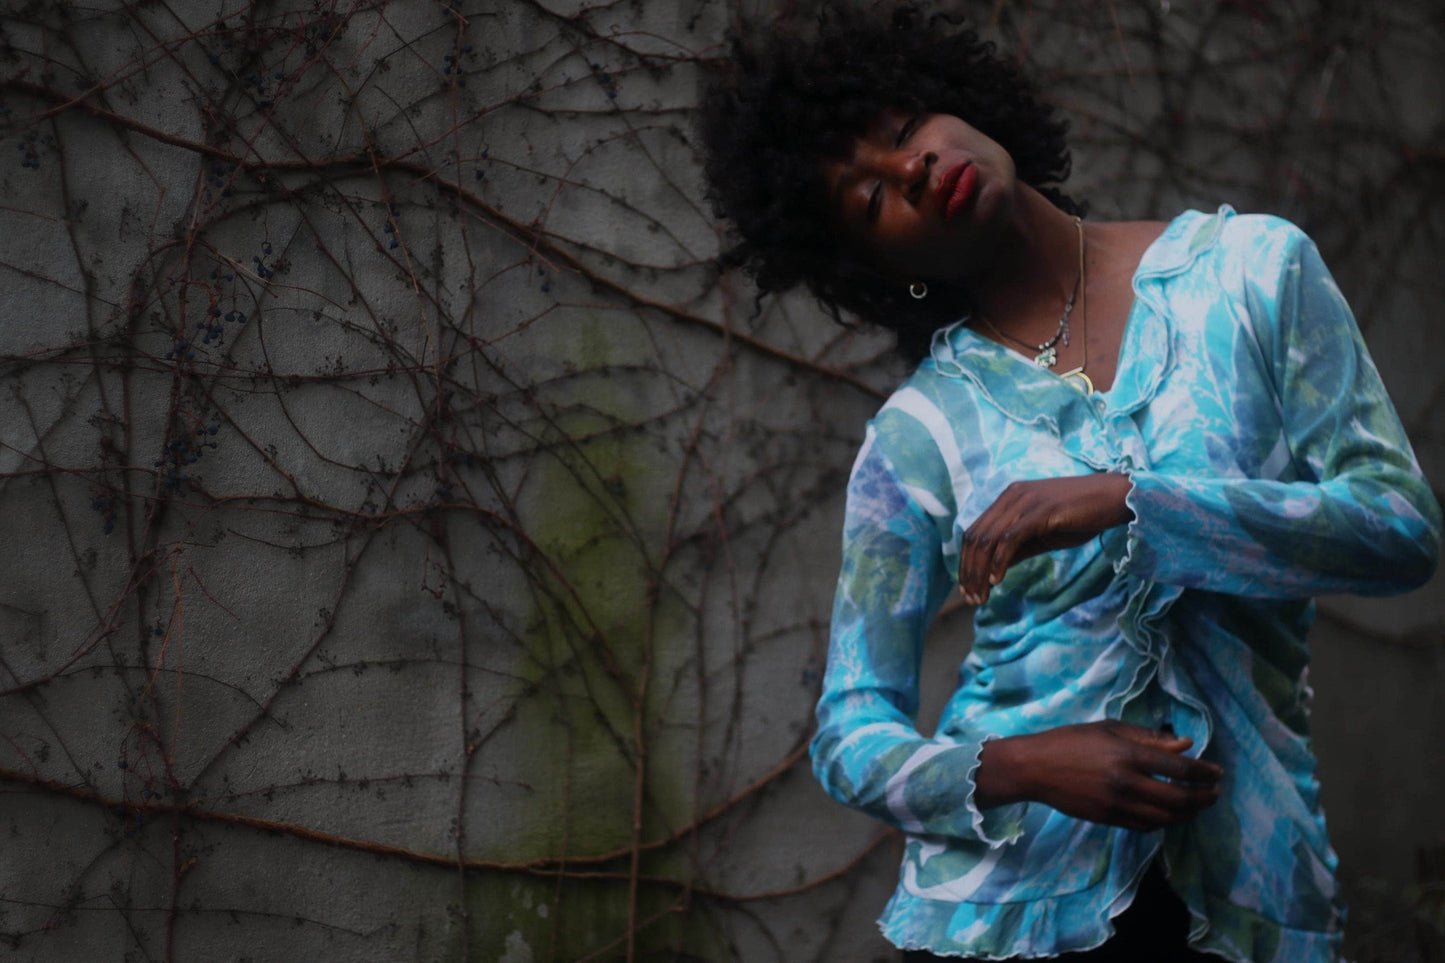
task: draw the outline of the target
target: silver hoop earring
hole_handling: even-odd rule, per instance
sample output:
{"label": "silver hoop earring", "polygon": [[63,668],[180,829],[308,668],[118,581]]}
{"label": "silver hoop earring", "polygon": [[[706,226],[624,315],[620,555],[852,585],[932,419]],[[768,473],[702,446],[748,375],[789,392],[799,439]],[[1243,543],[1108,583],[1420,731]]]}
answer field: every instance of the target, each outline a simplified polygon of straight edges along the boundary
{"label": "silver hoop earring", "polygon": [[908,291],[912,298],[919,300],[926,298],[929,289],[924,281],[916,281],[909,284]]}

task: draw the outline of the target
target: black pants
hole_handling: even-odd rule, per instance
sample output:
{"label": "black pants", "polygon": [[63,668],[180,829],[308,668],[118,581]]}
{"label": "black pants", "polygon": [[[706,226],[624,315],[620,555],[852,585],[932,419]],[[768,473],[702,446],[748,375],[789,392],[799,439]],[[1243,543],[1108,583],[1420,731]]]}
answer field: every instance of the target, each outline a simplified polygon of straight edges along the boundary
{"label": "black pants", "polygon": [[[1188,910],[1169,886],[1158,866],[1154,863],[1146,872],[1132,904],[1114,920],[1116,935],[1101,946],[1091,950],[1066,953],[1050,959],[1065,963],[1206,963],[1219,963],[1219,957],[1190,950],[1186,942],[1189,923]],[[962,962],[956,957],[940,957],[926,951],[904,951],[904,963],[929,963],[933,961]]]}

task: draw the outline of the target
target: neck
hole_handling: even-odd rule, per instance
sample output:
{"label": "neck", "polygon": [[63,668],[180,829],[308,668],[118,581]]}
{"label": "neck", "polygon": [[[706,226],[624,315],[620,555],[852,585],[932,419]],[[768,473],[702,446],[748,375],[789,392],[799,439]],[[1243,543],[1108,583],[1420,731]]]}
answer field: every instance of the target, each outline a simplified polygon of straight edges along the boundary
{"label": "neck", "polygon": [[1079,239],[1073,217],[1060,210],[1034,189],[1022,187],[1015,203],[1013,215],[1000,237],[986,270],[979,273],[968,287],[976,306],[996,326],[1013,334],[1041,318],[1056,318],[1073,290],[1078,273]]}

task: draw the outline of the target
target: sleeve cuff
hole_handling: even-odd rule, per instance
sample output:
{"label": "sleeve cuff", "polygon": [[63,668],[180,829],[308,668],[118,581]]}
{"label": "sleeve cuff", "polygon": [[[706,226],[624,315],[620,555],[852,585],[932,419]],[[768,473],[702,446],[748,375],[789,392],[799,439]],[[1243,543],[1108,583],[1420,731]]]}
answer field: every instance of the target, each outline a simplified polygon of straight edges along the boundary
{"label": "sleeve cuff", "polygon": [[1100,543],[1106,558],[1112,562],[1116,574],[1124,575],[1145,576],[1152,570],[1153,553],[1146,543],[1144,537],[1149,509],[1145,503],[1147,499],[1141,485],[1147,489],[1149,472],[1132,471],[1125,473],[1130,482],[1130,488],[1124,501],[1133,516],[1127,524],[1110,529],[1100,536]]}
{"label": "sleeve cuff", "polygon": [[1000,848],[1019,839],[1024,833],[1023,824],[1028,802],[1011,803],[980,810],[975,801],[976,786],[975,774],[981,762],[981,755],[984,744],[999,736],[988,735],[981,740],[965,775],[968,788],[965,804],[974,833],[992,849]]}

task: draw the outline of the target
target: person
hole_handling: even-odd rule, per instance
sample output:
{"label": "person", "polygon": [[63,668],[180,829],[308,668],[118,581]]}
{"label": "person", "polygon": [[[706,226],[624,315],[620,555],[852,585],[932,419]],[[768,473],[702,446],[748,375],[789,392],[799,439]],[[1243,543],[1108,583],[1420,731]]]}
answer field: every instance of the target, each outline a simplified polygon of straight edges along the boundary
{"label": "person", "polygon": [[[879,924],[907,958],[1316,961],[1337,959],[1344,918],[1309,739],[1306,634],[1318,593],[1393,593],[1423,584],[1436,566],[1442,517],[1346,305],[1308,236],[1279,217],[1188,211],[1167,222],[1095,223],[1058,187],[1070,172],[1064,125],[1008,60],[970,31],[903,6],[886,23],[832,6],[811,35],[739,36],[700,113],[712,203],[737,233],[730,260],[747,268],[763,293],[805,284],[831,312],[888,326],[916,367],[870,422],[848,484],[842,559],[812,761],[828,794],[903,830],[900,880]],[[974,641],[934,735],[917,731],[919,657],[927,627],[955,588],[974,608]]]}

